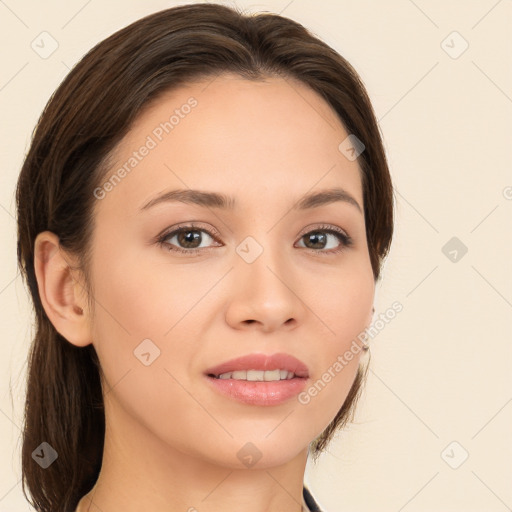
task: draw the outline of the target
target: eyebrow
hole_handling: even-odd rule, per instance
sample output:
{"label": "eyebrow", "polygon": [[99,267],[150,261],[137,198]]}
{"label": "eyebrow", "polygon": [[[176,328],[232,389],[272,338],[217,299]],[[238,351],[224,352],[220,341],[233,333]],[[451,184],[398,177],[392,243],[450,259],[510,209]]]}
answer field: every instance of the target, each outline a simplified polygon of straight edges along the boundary
{"label": "eyebrow", "polygon": [[[212,208],[228,210],[234,210],[236,206],[236,199],[221,193],[204,191],[192,189],[179,189],[165,192],[157,196],[150,200],[141,207],[139,211],[145,211],[153,207],[158,204],[169,202],[178,202]],[[337,202],[345,202],[357,208],[360,213],[363,213],[362,208],[354,197],[342,188],[331,188],[307,194],[300,198],[292,209],[298,211],[307,210],[323,206]]]}

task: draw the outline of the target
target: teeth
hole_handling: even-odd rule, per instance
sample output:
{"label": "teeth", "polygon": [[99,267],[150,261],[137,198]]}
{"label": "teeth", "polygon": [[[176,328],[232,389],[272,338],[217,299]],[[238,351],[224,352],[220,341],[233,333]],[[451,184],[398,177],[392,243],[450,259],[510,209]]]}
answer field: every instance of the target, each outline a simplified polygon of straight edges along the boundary
{"label": "teeth", "polygon": [[216,378],[225,379],[243,380],[252,381],[271,381],[288,380],[294,378],[295,374],[286,370],[281,370],[278,369],[270,371],[252,370],[244,371],[246,370],[223,373]]}

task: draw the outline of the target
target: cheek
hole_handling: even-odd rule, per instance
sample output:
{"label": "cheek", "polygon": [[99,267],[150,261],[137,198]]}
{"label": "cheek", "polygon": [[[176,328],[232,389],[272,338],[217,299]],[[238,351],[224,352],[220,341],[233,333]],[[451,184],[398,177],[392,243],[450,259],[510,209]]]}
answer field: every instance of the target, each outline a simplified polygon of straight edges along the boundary
{"label": "cheek", "polygon": [[325,273],[317,273],[314,277],[310,272],[310,277],[304,281],[299,294],[317,318],[317,324],[322,333],[323,349],[322,353],[332,358],[334,354],[350,345],[351,341],[363,332],[371,319],[371,312],[374,299],[375,283],[369,259],[363,258],[358,259],[354,258],[345,265],[343,261],[338,267],[325,268]]}
{"label": "cheek", "polygon": [[[196,348],[189,340],[196,338],[195,327],[189,321],[200,292],[204,289],[204,282],[197,277],[191,282],[189,273],[180,273],[177,268],[164,264],[157,264],[141,257],[140,253],[124,251],[109,251],[109,257],[94,267],[95,291],[94,345],[99,357],[105,380],[106,405],[117,420],[130,423],[128,417],[137,418],[137,422],[153,430],[161,427],[162,438],[175,438],[186,437],[179,425],[196,422],[204,413],[180,384],[185,382]],[[180,423],[175,421],[176,410],[182,410]]]}
{"label": "cheek", "polygon": [[309,408],[318,419],[316,436],[330,423],[345,401],[356,376],[360,361],[364,353],[361,348],[361,337],[369,323],[374,297],[374,280],[370,263],[362,261],[350,267],[340,267],[339,273],[331,273],[329,279],[322,280],[321,294],[318,290],[314,295],[310,294],[312,309],[318,317],[323,335],[316,338],[318,346],[318,371],[310,385],[299,397],[299,403]]}
{"label": "cheek", "polygon": [[[216,277],[206,268],[202,271],[193,271],[193,265],[172,264],[159,254],[152,258],[147,248],[132,249],[121,241],[109,239],[109,244],[98,243],[93,266],[95,313],[93,329],[93,342],[109,387],[113,386],[131,372],[129,380],[140,379],[140,389],[146,389],[145,378],[149,389],[167,389],[174,386],[171,374],[180,379],[190,371],[198,348],[192,341],[201,339],[201,313],[204,306],[200,300],[215,282]],[[148,366],[144,366],[144,360],[152,362]],[[163,381],[154,380],[157,374]],[[140,404],[147,403],[147,399]]]}
{"label": "cheek", "polygon": [[97,326],[106,327],[116,330],[121,334],[121,338],[130,336],[133,341],[153,336],[161,338],[194,306],[205,285],[199,274],[194,276],[185,270],[181,271],[178,266],[168,264],[161,258],[156,261],[147,255],[148,249],[137,250],[127,248],[117,251],[111,251],[104,260],[96,259],[94,272],[95,288],[95,298],[97,302]]}

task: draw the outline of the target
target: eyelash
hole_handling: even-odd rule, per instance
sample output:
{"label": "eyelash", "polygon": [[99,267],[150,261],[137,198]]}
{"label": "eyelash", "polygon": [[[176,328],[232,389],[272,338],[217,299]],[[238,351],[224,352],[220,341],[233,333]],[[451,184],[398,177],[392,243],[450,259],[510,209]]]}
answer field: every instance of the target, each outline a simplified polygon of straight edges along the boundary
{"label": "eyelash", "polygon": [[[194,224],[183,226],[170,232],[165,233],[157,238],[156,242],[170,252],[176,252],[188,254],[195,254],[212,248],[207,248],[183,249],[168,243],[166,240],[175,236],[183,232],[194,231],[201,231],[206,233],[213,239],[218,242],[216,234],[212,233],[208,230]],[[304,248],[304,249],[318,253],[323,253],[327,255],[337,254],[348,248],[353,246],[353,239],[340,229],[329,225],[324,225],[302,234],[299,240],[308,235],[313,233],[322,232],[335,235],[341,243],[340,247],[328,250]]]}

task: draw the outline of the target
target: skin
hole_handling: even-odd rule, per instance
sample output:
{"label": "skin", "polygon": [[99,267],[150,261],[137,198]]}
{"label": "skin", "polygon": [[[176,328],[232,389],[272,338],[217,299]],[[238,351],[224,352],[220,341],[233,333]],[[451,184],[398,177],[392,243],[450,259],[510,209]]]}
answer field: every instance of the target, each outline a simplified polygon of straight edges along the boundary
{"label": "skin", "polygon": [[[363,207],[362,185],[357,160],[349,161],[337,148],[349,134],[324,100],[304,85],[277,77],[255,83],[230,74],[190,85],[165,94],[140,116],[116,150],[116,162],[107,178],[133,154],[159,124],[193,95],[199,103],[129,174],[96,204],[91,275],[95,308],[89,312],[83,282],[68,266],[78,260],[58,247],[58,237],[46,231],[36,238],[36,273],[43,305],[54,326],[70,343],[82,347],[92,343],[98,354],[105,378],[106,435],[102,470],[94,488],[81,500],[79,510],[110,512],[150,510],[154,512],[300,511],[308,445],[333,419],[349,392],[362,352],[358,353],[308,404],[300,404],[295,397],[282,404],[264,407],[244,404],[221,395],[208,387],[203,374],[207,368],[232,358],[256,352],[268,354],[286,351],[308,364],[310,375],[308,388],[342,355],[371,321],[375,285],[366,242],[364,214],[348,202],[338,202],[298,213],[290,210],[302,195],[325,188],[342,187]],[[233,195],[239,205],[233,212],[181,203],[162,203],[142,213],[138,209],[161,192],[179,188],[193,188]],[[165,229],[193,221],[216,236],[218,241],[200,230],[201,242],[188,246],[176,236],[167,238],[167,243],[183,249],[200,246],[200,253],[190,255],[172,251],[154,241]],[[322,244],[304,236],[324,224],[340,228],[353,238],[353,246],[343,248],[343,242],[330,233]],[[145,338],[152,340],[162,353],[147,367],[132,353]],[[253,237],[264,250],[254,262],[248,264],[235,250],[247,236]],[[238,451],[249,441],[261,452],[261,459],[250,469],[237,458]],[[342,246],[340,253],[325,253]]]}

